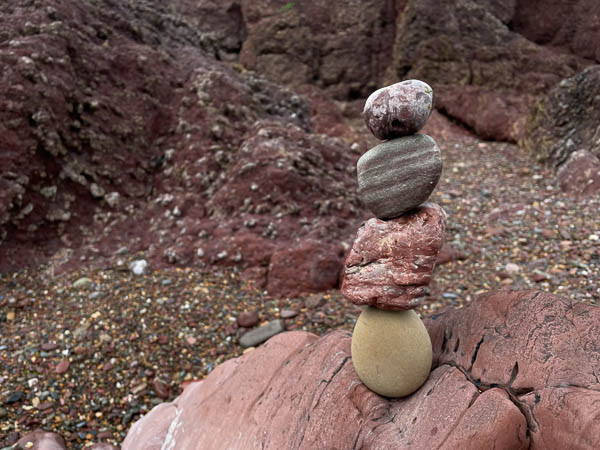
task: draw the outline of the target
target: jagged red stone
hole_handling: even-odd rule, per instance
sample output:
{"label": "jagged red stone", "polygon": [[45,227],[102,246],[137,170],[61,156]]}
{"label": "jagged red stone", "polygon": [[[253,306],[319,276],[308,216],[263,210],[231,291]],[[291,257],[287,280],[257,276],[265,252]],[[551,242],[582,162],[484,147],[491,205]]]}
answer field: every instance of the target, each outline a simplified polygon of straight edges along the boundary
{"label": "jagged red stone", "polygon": [[359,230],[351,251],[346,260],[343,280],[341,290],[343,295],[354,304],[375,306],[382,309],[401,310],[411,309],[417,306],[426,292],[426,288],[430,281],[438,253],[443,245],[446,219],[446,213],[438,204],[426,203],[398,218],[386,221],[375,218],[369,219]]}

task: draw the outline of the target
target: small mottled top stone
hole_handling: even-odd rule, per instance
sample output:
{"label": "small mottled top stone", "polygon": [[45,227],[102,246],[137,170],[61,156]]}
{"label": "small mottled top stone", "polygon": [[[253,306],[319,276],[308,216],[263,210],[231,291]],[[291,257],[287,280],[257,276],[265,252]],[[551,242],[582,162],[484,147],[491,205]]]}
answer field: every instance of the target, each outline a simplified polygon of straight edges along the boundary
{"label": "small mottled top stone", "polygon": [[385,140],[414,134],[424,127],[432,112],[433,100],[433,90],[428,84],[418,80],[406,80],[377,90],[369,96],[364,107],[363,114],[367,127],[377,138]]}

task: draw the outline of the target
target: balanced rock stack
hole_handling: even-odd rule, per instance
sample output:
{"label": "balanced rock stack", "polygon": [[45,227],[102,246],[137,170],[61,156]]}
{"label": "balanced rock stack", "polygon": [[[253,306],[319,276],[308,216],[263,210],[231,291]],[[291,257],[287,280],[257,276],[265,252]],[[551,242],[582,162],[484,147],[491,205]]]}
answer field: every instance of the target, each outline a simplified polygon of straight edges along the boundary
{"label": "balanced rock stack", "polygon": [[375,215],[360,227],[345,264],[342,294],[354,304],[368,306],[358,318],[352,338],[352,358],[356,372],[365,385],[378,394],[390,397],[404,397],[420,387],[428,377],[432,360],[432,351],[430,338],[420,318],[413,310],[420,302],[431,279],[436,259],[444,241],[446,214],[438,204],[426,202],[440,179],[442,168],[442,159],[440,150],[432,138],[426,135],[414,134],[424,126],[431,113],[434,94],[430,86],[418,80],[407,80],[378,90],[368,98],[363,112],[368,128],[376,137],[385,141],[366,152],[357,163],[359,194],[365,204]]}

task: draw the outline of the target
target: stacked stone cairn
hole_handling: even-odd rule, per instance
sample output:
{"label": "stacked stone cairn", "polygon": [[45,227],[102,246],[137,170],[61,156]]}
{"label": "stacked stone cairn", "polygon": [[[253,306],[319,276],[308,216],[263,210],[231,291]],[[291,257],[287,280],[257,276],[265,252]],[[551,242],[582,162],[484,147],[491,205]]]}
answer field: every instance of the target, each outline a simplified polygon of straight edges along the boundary
{"label": "stacked stone cairn", "polygon": [[431,369],[432,349],[430,338],[424,324],[413,309],[420,304],[431,278],[437,256],[443,244],[445,231],[446,215],[442,207],[427,201],[438,182],[442,171],[442,159],[440,150],[432,138],[423,134],[415,134],[424,126],[432,111],[433,92],[430,86],[418,80],[408,80],[377,90],[367,100],[363,114],[368,127],[375,136],[384,141],[364,154],[357,163],[359,194],[364,203],[375,215],[361,226],[345,263],[342,294],[354,304],[367,306],[359,316],[353,333],[351,350],[354,367],[361,381],[372,391],[387,397],[403,397],[417,390],[426,380]]}

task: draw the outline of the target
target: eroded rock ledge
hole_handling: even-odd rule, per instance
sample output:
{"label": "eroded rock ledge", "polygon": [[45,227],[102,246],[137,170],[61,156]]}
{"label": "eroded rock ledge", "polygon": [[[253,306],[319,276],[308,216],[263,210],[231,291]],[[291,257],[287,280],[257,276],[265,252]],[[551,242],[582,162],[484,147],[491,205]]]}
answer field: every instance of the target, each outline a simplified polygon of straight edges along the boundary
{"label": "eroded rock ledge", "polygon": [[191,385],[173,402],[160,405],[133,426],[123,445],[123,449],[208,448],[471,448],[594,448],[600,428],[594,404],[600,400],[599,308],[553,295],[534,291],[501,291],[484,295],[463,309],[449,309],[425,319],[434,347],[434,368],[427,382],[415,394],[403,399],[388,399],[372,393],[357,378],[350,357],[350,333],[337,330],[321,338],[306,332],[291,332],[278,335],[257,350],[221,365],[204,381]]}

